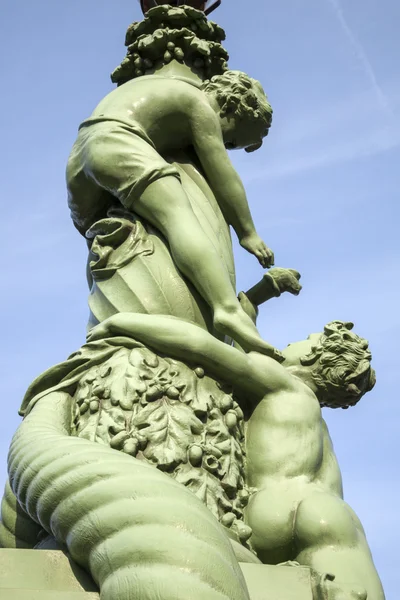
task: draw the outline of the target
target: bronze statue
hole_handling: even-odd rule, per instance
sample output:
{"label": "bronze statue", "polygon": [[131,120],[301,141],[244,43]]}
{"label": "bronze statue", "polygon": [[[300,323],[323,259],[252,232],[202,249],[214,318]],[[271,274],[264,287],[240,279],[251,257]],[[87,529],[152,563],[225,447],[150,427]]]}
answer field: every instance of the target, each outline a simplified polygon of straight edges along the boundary
{"label": "bronze statue", "polygon": [[[90,575],[103,600],[187,600],[249,600],[247,566],[305,569],[310,578],[309,598],[316,600],[385,600],[361,523],[343,499],[341,477],[321,408],[353,407],[376,383],[367,341],[352,332],[353,324],[334,320],[319,333],[279,351],[262,339],[255,325],[260,304],[285,292],[297,295],[301,289],[298,271],[273,267],[274,255],[257,234],[241,180],[229,160],[227,149],[258,150],[271,124],[272,111],[260,83],[240,72],[228,70],[223,31],[192,6],[161,5],[147,10],[145,19],[127,29],[128,55],[111,76],[119,87],[104,98],[81,127],[67,167],[68,200],[74,224],[87,241],[90,315],[86,343],[68,359],[39,376],[28,389],[19,413],[25,418],[12,440],[8,464],[9,478],[3,499],[0,544],[5,548],[59,548]],[[237,295],[230,229],[234,229],[240,242],[268,270],[256,286]]]}

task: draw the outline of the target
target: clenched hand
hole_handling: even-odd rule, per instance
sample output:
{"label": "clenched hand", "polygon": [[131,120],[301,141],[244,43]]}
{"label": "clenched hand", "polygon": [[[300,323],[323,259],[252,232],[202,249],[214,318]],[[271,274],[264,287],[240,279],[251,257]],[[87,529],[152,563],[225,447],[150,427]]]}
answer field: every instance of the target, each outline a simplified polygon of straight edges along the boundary
{"label": "clenched hand", "polygon": [[241,246],[246,249],[249,253],[253,254],[258,260],[262,267],[268,268],[274,265],[274,253],[267,246],[264,241],[260,238],[256,232],[255,233],[243,237],[240,241]]}

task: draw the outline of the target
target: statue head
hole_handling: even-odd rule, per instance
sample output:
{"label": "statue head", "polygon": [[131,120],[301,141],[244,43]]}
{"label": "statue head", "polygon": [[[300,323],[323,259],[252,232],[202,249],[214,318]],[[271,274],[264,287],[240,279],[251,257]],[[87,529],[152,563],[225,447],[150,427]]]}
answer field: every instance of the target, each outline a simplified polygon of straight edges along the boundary
{"label": "statue head", "polygon": [[242,72],[229,70],[223,74],[214,76],[203,84],[203,90],[210,97],[211,103],[219,113],[226,149],[245,148],[249,153],[261,147],[263,138],[267,135],[272,119],[272,108],[260,83]]}
{"label": "statue head", "polygon": [[348,408],[355,405],[365,393],[372,389],[376,381],[375,372],[371,366],[371,353],[368,347],[368,341],[353,333],[353,323],[338,321],[333,321],[325,326],[323,334],[311,334],[307,341],[290,344],[283,353],[285,357],[284,365],[307,383],[314,391],[321,405],[333,408]]}

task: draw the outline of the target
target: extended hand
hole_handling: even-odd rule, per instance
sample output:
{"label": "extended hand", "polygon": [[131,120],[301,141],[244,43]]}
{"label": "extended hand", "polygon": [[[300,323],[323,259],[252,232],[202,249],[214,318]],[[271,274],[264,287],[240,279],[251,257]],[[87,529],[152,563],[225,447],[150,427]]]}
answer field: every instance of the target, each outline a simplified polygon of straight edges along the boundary
{"label": "extended hand", "polygon": [[277,267],[272,269],[268,272],[267,276],[272,277],[280,292],[281,293],[287,292],[297,296],[300,292],[302,288],[299,282],[301,276],[300,273],[293,269],[288,269]]}
{"label": "extended hand", "polygon": [[108,326],[107,321],[104,321],[99,324],[95,326],[87,333],[86,340],[87,342],[91,342],[103,339],[112,336],[111,330]]}
{"label": "extended hand", "polygon": [[241,246],[246,249],[249,253],[253,254],[258,260],[262,267],[268,268],[274,265],[274,254],[266,245],[263,240],[259,237],[257,233],[255,233],[248,236],[243,237],[240,241]]}
{"label": "extended hand", "polygon": [[[292,269],[288,269],[276,267],[264,273],[263,278],[245,294],[253,307],[259,306],[274,297],[279,297],[283,292],[288,292],[294,295],[298,295],[303,287],[299,284],[300,273]],[[239,299],[242,305],[242,301],[239,295]],[[246,309],[247,314],[251,314]]]}

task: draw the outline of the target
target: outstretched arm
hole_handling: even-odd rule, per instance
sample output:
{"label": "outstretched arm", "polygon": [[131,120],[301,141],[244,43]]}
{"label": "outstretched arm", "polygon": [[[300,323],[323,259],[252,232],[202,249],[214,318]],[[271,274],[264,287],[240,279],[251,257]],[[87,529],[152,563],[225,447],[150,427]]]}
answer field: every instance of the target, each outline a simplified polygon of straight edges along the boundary
{"label": "outstretched arm", "polygon": [[131,337],[141,342],[155,351],[164,353],[168,356],[203,367],[207,373],[223,381],[227,381],[239,392],[244,393],[252,402],[257,402],[269,392],[284,387],[287,379],[286,370],[274,360],[257,353],[245,354],[218,340],[206,331],[195,325],[170,316],[129,313],[117,313],[92,329],[87,338],[89,342],[107,337],[122,336]]}
{"label": "outstretched arm", "polygon": [[301,275],[296,270],[277,267],[264,273],[263,278],[254,286],[246,292],[240,292],[238,296],[239,301],[243,309],[256,325],[258,314],[258,307],[269,300],[274,297],[279,297],[282,293],[287,292],[297,296],[300,292],[302,288],[299,282]]}
{"label": "outstretched arm", "polygon": [[242,246],[251,253],[255,255],[263,267],[268,267],[274,264],[274,257],[272,252],[265,244],[257,234],[248,203],[244,187],[240,178],[233,166],[226,151],[218,118],[214,111],[208,106],[204,104],[197,108],[196,113],[192,115],[192,126],[193,144],[207,178],[227,221],[234,229]]}

